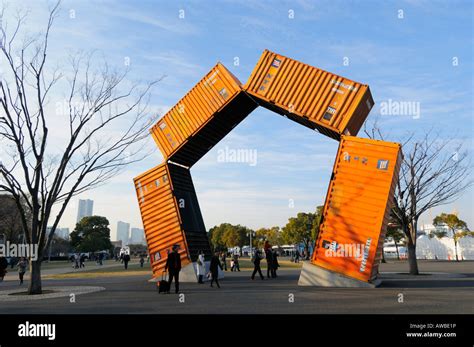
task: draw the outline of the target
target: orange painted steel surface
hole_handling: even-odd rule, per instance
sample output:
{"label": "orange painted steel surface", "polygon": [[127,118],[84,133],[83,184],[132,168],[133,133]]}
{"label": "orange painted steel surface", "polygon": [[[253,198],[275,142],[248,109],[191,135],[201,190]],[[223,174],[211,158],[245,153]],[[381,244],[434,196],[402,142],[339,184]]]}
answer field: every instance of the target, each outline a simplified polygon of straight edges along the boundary
{"label": "orange painted steel surface", "polygon": [[[205,229],[196,199],[192,199],[195,194],[191,178],[188,170],[164,163],[134,178],[135,187],[149,251],[154,277],[160,276],[165,266],[168,251],[176,244],[180,246],[180,252],[183,266],[196,259],[198,248],[204,251],[206,255],[210,255],[210,250]],[[194,225],[188,222],[189,214],[197,210],[194,216]]]}
{"label": "orange painted steel surface", "polygon": [[356,136],[374,104],[370,90],[368,86],[305,64],[272,52],[265,50],[247,82],[244,86],[244,90],[255,98],[260,105],[285,116],[307,127],[317,130],[323,134],[339,140],[342,134]]}
{"label": "orange painted steel surface", "polygon": [[[242,92],[240,81],[219,62],[206,76],[202,79],[169,111],[150,129],[151,134],[166,160],[170,160],[189,167],[195,163],[252,111],[256,108],[257,104]],[[230,110],[224,119],[217,117],[222,110]],[[198,133],[203,131],[207,131],[207,137],[199,137]],[[188,146],[184,146],[191,141],[195,141]],[[235,100],[232,107],[228,106]],[[197,134],[198,138],[194,138]]]}
{"label": "orange painted steel surface", "polygon": [[320,226],[312,258],[312,263],[329,270],[360,280],[368,282],[374,279],[378,272],[378,265],[381,260],[386,229],[393,200],[394,192],[402,157],[401,146],[397,143],[387,142],[360,138],[349,136],[342,136],[334,166],[332,178],[330,182],[323,211],[323,219]]}

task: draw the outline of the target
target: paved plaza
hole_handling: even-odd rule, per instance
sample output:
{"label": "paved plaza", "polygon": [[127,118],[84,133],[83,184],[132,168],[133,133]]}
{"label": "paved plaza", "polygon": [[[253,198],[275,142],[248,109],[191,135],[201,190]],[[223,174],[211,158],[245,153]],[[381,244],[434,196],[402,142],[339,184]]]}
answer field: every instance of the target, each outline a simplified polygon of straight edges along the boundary
{"label": "paved plaza", "polygon": [[[331,288],[299,287],[297,283],[300,270],[288,268],[280,270],[278,279],[250,280],[250,271],[234,272],[226,272],[225,277],[221,282],[221,289],[210,288],[208,284],[182,283],[181,288],[182,296],[171,294],[158,294],[155,283],[149,282],[150,275],[147,271],[139,275],[100,277],[96,278],[52,279],[44,280],[43,285],[46,290],[50,287],[71,287],[71,292],[80,291],[82,287],[97,287],[105,290],[78,295],[72,304],[69,296],[32,300],[3,301],[0,305],[0,314],[190,314],[241,314],[280,314],[354,314],[358,313],[391,314],[453,314],[457,313],[470,314],[474,313],[474,262],[448,262],[420,261],[420,270],[426,274],[414,278],[406,274],[407,263],[398,263],[380,264],[383,282],[379,288],[362,289],[356,288]],[[6,281],[0,284],[0,292],[19,288],[17,281]]]}

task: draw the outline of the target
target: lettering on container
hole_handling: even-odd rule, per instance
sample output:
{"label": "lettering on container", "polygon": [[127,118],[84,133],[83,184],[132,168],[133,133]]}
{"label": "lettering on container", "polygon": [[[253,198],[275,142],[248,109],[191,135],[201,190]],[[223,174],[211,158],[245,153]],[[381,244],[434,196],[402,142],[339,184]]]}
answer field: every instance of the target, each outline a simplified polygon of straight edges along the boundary
{"label": "lettering on container", "polygon": [[343,82],[339,81],[333,79],[333,80],[330,81],[330,83],[348,90],[352,92],[356,92],[358,90],[357,87],[355,87],[351,85],[347,84]]}
{"label": "lettering on container", "polygon": [[367,261],[369,254],[371,242],[371,238],[368,238],[365,245],[362,259],[360,267],[360,272],[364,272],[366,268]]}

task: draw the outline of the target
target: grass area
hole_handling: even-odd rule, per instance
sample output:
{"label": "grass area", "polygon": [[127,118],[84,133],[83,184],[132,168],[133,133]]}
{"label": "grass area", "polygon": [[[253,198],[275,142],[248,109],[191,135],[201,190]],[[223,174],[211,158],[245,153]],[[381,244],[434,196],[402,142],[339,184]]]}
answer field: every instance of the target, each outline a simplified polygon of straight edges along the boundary
{"label": "grass area", "polygon": [[[291,268],[300,268],[302,267],[302,263],[296,263],[292,262],[288,259],[283,258],[282,260],[281,257],[278,261],[280,266],[280,269]],[[250,259],[251,258],[240,258],[239,261],[240,269],[243,270],[253,270],[254,265],[253,264]],[[266,269],[267,265],[266,261],[264,258],[261,263],[261,265],[262,269]],[[230,261],[227,262],[228,270],[230,270]]]}
{"label": "grass area", "polygon": [[[142,275],[147,273],[151,273],[151,269],[150,264],[145,263],[143,268],[141,268],[138,262],[130,263],[127,270],[124,269],[123,264],[120,263],[110,262],[110,265],[116,264],[116,266],[110,266],[106,268],[96,267],[95,263],[90,264],[94,264],[94,268],[88,269],[88,265],[86,262],[86,269],[80,270],[76,270],[70,269],[72,271],[62,274],[47,275],[43,277],[46,279],[62,279],[85,278],[116,277],[127,276]],[[286,259],[279,259],[280,269],[291,268],[301,268],[302,263],[294,263]],[[249,271],[253,270],[253,265],[249,258],[241,258],[239,261],[241,271]],[[266,270],[266,261],[262,260],[262,269]],[[230,272],[230,261],[227,262],[228,269]]]}
{"label": "grass area", "polygon": [[[71,272],[61,274],[47,275],[43,277],[46,279],[57,279],[80,278],[108,277],[115,276],[127,276],[140,275],[146,273],[150,273],[151,269],[150,264],[145,263],[142,269],[139,263],[130,263],[127,270],[124,269],[124,265],[117,261],[116,266],[104,268],[100,267],[93,268],[88,271],[86,262],[86,270],[77,270],[71,269]],[[113,262],[109,263],[113,265]]]}

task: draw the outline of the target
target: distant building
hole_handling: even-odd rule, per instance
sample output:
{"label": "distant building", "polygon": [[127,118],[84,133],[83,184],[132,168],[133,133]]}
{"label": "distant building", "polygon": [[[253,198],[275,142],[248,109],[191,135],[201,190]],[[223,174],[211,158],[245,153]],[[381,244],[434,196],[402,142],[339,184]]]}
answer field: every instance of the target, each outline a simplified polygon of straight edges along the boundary
{"label": "distant building", "polygon": [[447,226],[448,225],[443,225],[435,226],[431,224],[422,224],[417,232],[417,235],[420,236],[425,235],[429,236],[434,232],[446,232],[446,236],[449,237],[453,237],[453,233],[452,232]]}
{"label": "distant building", "polygon": [[123,245],[125,245],[129,244],[130,238],[130,224],[125,222],[119,221],[118,220],[117,227],[117,240],[121,240]]}
{"label": "distant building", "polygon": [[85,217],[92,216],[93,214],[93,200],[88,200],[90,199],[84,200],[80,199],[79,201],[77,219],[77,223],[79,223],[81,219]]}
{"label": "distant building", "polygon": [[[63,239],[68,240],[69,238],[69,228],[63,228],[57,227],[55,231],[54,236],[59,237]],[[46,230],[47,232],[47,236],[48,236],[52,228],[50,225]]]}
{"label": "distant building", "polygon": [[57,228],[55,232],[56,235],[61,238],[66,240],[70,239],[69,238],[70,231],[69,233],[69,228]]}
{"label": "distant building", "polygon": [[143,244],[145,243],[144,234],[144,230],[139,228],[131,228],[130,243],[133,244]]}

